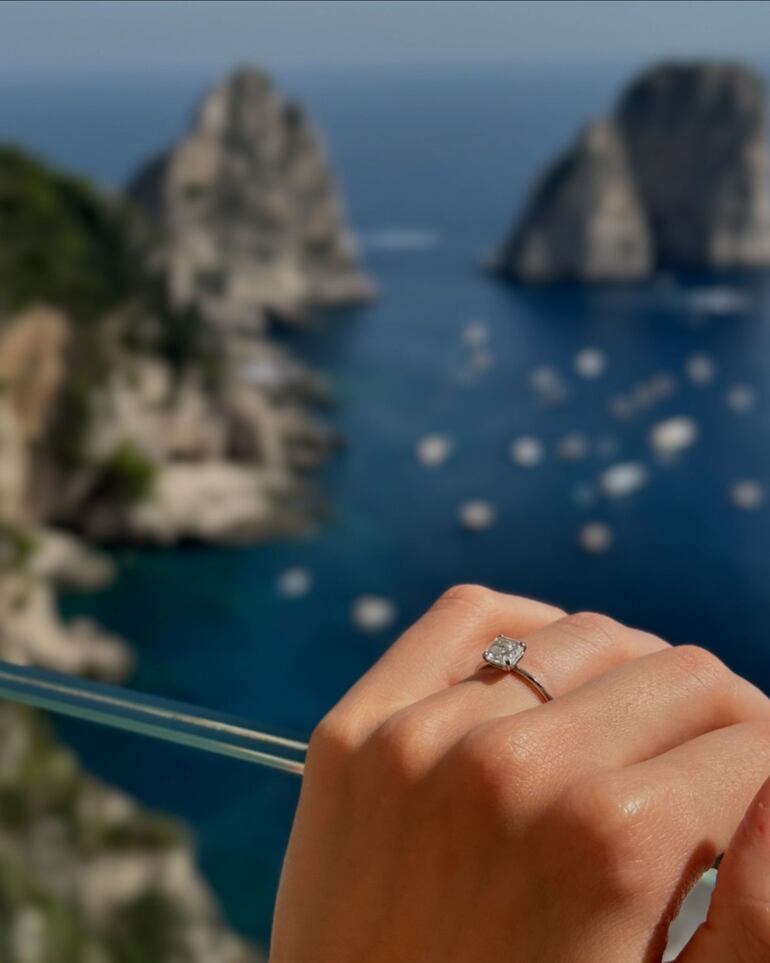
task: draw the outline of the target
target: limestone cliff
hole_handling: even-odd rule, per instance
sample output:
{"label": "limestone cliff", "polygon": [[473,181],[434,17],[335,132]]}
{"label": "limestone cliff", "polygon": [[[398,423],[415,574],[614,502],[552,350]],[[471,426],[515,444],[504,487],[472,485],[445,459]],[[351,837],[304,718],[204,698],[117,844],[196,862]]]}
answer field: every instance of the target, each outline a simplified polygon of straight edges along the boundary
{"label": "limestone cliff", "polygon": [[261,71],[242,68],[203,98],[190,130],[172,149],[139,172],[129,186],[129,194],[152,218],[160,233],[156,265],[163,273],[174,309],[197,309],[205,318],[232,330],[261,331],[270,316],[286,320],[300,320],[311,307],[365,301],[372,296],[372,286],[358,264],[354,245],[345,225],[335,182],[319,138],[300,106],[281,97]]}
{"label": "limestone cliff", "polygon": [[[135,194],[156,219],[155,235],[131,206],[12,148],[0,148],[0,659],[120,681],[133,664],[130,647],[85,619],[64,622],[55,604],[58,586],[94,587],[111,576],[110,564],[78,539],[154,542],[253,540],[295,531],[319,513],[318,497],[308,475],[338,441],[313,410],[328,399],[324,383],[268,338],[263,326],[270,315],[297,320],[313,306],[357,300],[371,293],[342,220],[334,183],[318,139],[299,109],[283,101],[260,74],[242,71],[205,100],[190,136],[135,183]],[[229,931],[195,866],[192,847],[179,829],[84,775],[32,712],[0,705],[0,959],[15,963],[256,963],[259,955]]]}
{"label": "limestone cliff", "polygon": [[[264,958],[227,928],[214,897],[195,866],[194,848],[179,824],[144,810],[129,798],[82,773],[72,753],[59,745],[38,713],[0,701],[0,959],[7,963],[258,963]],[[122,680],[133,663],[129,646],[83,618],[65,623],[56,609],[56,587],[95,588],[111,577],[110,562],[67,534],[34,527],[25,511],[13,524],[6,515],[0,525],[0,658],[103,679]],[[15,457],[7,436],[2,439],[5,457]]]}
{"label": "limestone cliff", "polygon": [[[44,442],[35,447],[30,457],[35,471],[28,487],[36,514],[54,524],[67,526],[94,540],[170,543],[181,539],[208,542],[252,541],[301,530],[320,510],[320,499],[306,473],[320,464],[336,440],[306,405],[324,398],[322,385],[278,347],[265,340],[242,344],[230,341],[220,347],[214,371],[202,361],[192,361],[177,371],[159,354],[124,343],[119,336],[100,348],[103,366],[83,394],[75,371],[70,368],[59,395],[64,404],[51,416]],[[12,321],[10,328],[27,323],[24,317]],[[117,329],[126,319],[113,318]]]}
{"label": "limestone cliff", "polygon": [[732,65],[709,64],[701,65],[665,65],[649,71],[632,84],[621,98],[617,114],[654,239],[657,258],[662,264],[720,268],[764,266],[770,264],[770,171],[768,163],[766,90],[761,78],[747,69]]}
{"label": "limestone cliff", "polygon": [[191,844],[175,822],[143,810],[127,796],[83,774],[72,754],[54,741],[40,715],[9,704],[0,705],[0,958],[6,963],[214,963],[258,963],[264,957],[236,937],[224,923],[213,896],[196,869]]}
{"label": "limestone cliff", "polygon": [[624,92],[613,116],[592,124],[577,144],[552,166],[534,190],[523,217],[493,261],[499,272],[527,281],[579,280],[588,282],[634,280],[649,274],[656,266],[720,269],[770,266],[770,194],[766,129],[766,96],[762,80],[741,65],[705,64],[664,64],[645,73]]}
{"label": "limestone cliff", "polygon": [[516,234],[499,254],[499,264],[527,281],[543,281],[555,278],[601,280],[641,277],[649,272],[652,261],[652,250],[644,214],[618,128],[612,120],[595,121],[583,132],[574,148],[549,170],[535,190]]}
{"label": "limestone cliff", "polygon": [[70,528],[99,540],[170,542],[186,539],[209,541],[253,540],[294,532],[319,514],[319,500],[306,474],[321,462],[337,440],[310,409],[327,398],[322,381],[264,336],[239,337],[204,318],[197,309],[175,309],[143,262],[148,243],[146,232],[121,205],[106,201],[88,186],[15,151],[0,149],[0,350],[0,431],[20,442],[0,464],[0,512]]}

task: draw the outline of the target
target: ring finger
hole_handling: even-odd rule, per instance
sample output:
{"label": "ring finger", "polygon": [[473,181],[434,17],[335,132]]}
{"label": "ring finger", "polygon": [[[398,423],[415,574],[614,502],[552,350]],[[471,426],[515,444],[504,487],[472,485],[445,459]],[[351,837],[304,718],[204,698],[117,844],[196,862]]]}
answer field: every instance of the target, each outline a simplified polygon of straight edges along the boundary
{"label": "ring finger", "polygon": [[500,593],[474,585],[461,585],[449,590],[413,625],[405,632],[333,709],[331,715],[345,719],[347,731],[355,733],[354,741],[360,744],[383,722],[398,711],[451,686],[472,674],[480,659],[479,653],[484,641],[499,632],[520,637],[564,616],[564,612],[556,607],[529,599]]}
{"label": "ring finger", "polygon": [[[626,627],[609,618],[591,613],[578,613],[557,620],[523,637],[527,647],[524,665],[554,697],[565,695],[628,661],[671,648],[668,644],[654,635]],[[524,681],[514,673],[483,668],[453,685],[391,715],[390,725],[415,725],[432,746],[434,758],[438,758],[471,728],[538,706],[541,701]],[[480,661],[484,640],[477,636],[476,662]]]}

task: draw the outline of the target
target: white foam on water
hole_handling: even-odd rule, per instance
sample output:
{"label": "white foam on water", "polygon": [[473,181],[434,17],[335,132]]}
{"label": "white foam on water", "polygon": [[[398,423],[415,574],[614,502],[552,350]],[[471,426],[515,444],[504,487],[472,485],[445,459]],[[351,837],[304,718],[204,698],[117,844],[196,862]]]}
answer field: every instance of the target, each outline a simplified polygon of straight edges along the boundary
{"label": "white foam on water", "polygon": [[484,349],[480,349],[473,352],[470,359],[470,366],[473,371],[477,373],[484,373],[492,368],[494,361],[494,357],[491,352]]}
{"label": "white foam on water", "polygon": [[458,508],[458,517],[461,524],[469,531],[482,531],[487,529],[493,525],[495,521],[495,512],[493,506],[489,502],[482,500],[472,500],[464,503]]}
{"label": "white foam on water", "polygon": [[759,509],[764,503],[766,498],[766,490],[764,485],[759,481],[751,479],[744,479],[736,482],[732,485],[729,492],[729,496],[732,503],[736,508],[746,511],[751,511]]}
{"label": "white foam on water", "polygon": [[511,445],[509,454],[512,461],[518,466],[524,468],[534,468],[542,462],[545,456],[545,449],[543,444],[538,438],[531,436],[521,436],[513,441]]}
{"label": "white foam on water", "polygon": [[604,374],[607,366],[607,360],[605,352],[601,349],[594,347],[586,347],[577,352],[573,361],[573,366],[576,373],[581,377],[585,379],[592,380],[597,378]]}
{"label": "white foam on water", "polygon": [[568,461],[578,461],[586,458],[590,451],[590,441],[587,435],[578,431],[574,431],[565,435],[557,442],[556,449],[556,453],[559,458]]}
{"label": "white foam on water", "polygon": [[673,374],[664,371],[655,373],[647,380],[646,385],[648,391],[654,404],[669,400],[676,394],[678,386],[678,380]]}
{"label": "white foam on water", "polygon": [[649,480],[649,472],[647,468],[642,462],[634,461],[628,461],[614,464],[606,469],[600,477],[600,486],[603,492],[610,497],[617,498],[625,497],[645,487]]}
{"label": "white foam on water", "polygon": [[530,386],[540,399],[549,404],[560,404],[567,400],[569,393],[568,387],[558,368],[548,364],[535,367],[530,373],[529,378]]}
{"label": "white foam on water", "polygon": [[747,414],[753,410],[756,404],[756,390],[747,384],[737,384],[729,388],[726,395],[726,403],[728,408],[735,413],[740,414]]}
{"label": "white foam on water", "polygon": [[726,286],[713,286],[715,287],[693,288],[686,295],[688,307],[697,314],[708,316],[729,316],[747,311],[751,305],[751,300],[747,294],[740,289]]}
{"label": "white foam on water", "polygon": [[609,550],[614,542],[614,532],[608,524],[600,521],[592,521],[586,523],[580,530],[578,537],[579,546],[588,554],[600,554]]}
{"label": "white foam on water", "polygon": [[306,595],[313,587],[313,577],[311,572],[303,567],[297,566],[285,569],[279,576],[276,583],[276,587],[279,594],[285,598],[292,599],[300,598]]}
{"label": "white foam on water", "polygon": [[705,353],[700,352],[690,355],[685,362],[685,372],[688,379],[694,384],[700,387],[704,387],[710,385],[715,379],[717,372],[717,366],[715,360],[709,355]]}
{"label": "white foam on water", "polygon": [[351,620],[358,629],[364,632],[376,632],[384,630],[394,623],[398,614],[396,604],[388,597],[371,594],[364,594],[354,600],[351,611]]}
{"label": "white foam on water", "polygon": [[426,467],[432,468],[442,465],[450,456],[454,448],[454,443],[448,435],[442,434],[430,434],[420,439],[415,450],[418,461]]}
{"label": "white foam on water", "polygon": [[393,227],[361,232],[357,235],[359,245],[365,250],[385,252],[396,252],[405,251],[419,252],[435,248],[441,242],[441,233],[437,230],[428,228],[410,227]]}
{"label": "white foam on water", "polygon": [[649,442],[657,454],[664,456],[672,456],[689,447],[697,441],[700,432],[698,424],[694,419],[688,416],[681,415],[672,417],[659,422],[650,429],[649,436]]}
{"label": "white foam on water", "polygon": [[625,395],[616,395],[609,399],[608,405],[610,413],[614,418],[621,421],[625,421],[631,418],[636,412],[636,407],[634,401],[629,397]]}
{"label": "white foam on water", "polygon": [[488,323],[482,320],[471,320],[464,327],[462,333],[462,338],[465,344],[473,348],[480,348],[486,346],[490,339],[490,329]]}

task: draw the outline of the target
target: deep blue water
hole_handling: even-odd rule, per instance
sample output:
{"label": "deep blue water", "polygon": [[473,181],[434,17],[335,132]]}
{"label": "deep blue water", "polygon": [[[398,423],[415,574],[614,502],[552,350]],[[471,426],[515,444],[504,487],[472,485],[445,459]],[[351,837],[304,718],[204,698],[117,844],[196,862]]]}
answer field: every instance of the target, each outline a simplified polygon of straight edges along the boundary
{"label": "deep blue water", "polygon": [[[135,643],[140,660],[133,686],[304,732],[403,627],[452,582],[477,581],[576,608],[596,608],[675,640],[704,643],[760,684],[770,688],[769,508],[741,513],[728,502],[727,489],[739,477],[770,484],[770,330],[767,281],[755,278],[666,278],[627,288],[525,290],[496,283],[478,269],[479,262],[506,229],[540,165],[591,115],[607,107],[625,70],[609,66],[590,70],[502,70],[282,78],[309,106],[327,136],[355,225],[365,238],[385,229],[417,229],[433,233],[436,242],[424,249],[368,250],[367,261],[383,292],[379,303],[359,311],[328,315],[311,333],[289,337],[294,349],[330,375],[339,402],[330,416],[349,441],[346,451],[322,474],[333,516],[321,530],[299,541],[239,550],[205,549],[123,553],[117,583],[99,596],[65,599],[65,611],[87,611]],[[272,892],[295,796],[293,779],[70,723],[61,729],[93,770],[189,820],[198,830],[202,861],[231,918],[246,932],[266,937]],[[0,92],[0,132],[114,186],[138,160],[176,135],[205,77],[173,82],[156,78],[125,82],[6,86]],[[571,495],[577,483],[593,482],[609,461],[598,454],[573,465],[552,456],[557,439],[575,429],[617,440],[615,460],[642,459],[652,472],[650,485],[625,500],[579,507]],[[697,418],[701,438],[672,465],[655,462],[646,439],[650,424],[679,413]],[[674,397],[624,422],[610,415],[609,397],[661,371],[678,379]],[[350,624],[350,603],[360,593],[379,593],[397,601],[399,622],[388,632],[366,637]],[[695,323],[690,299],[704,287],[727,284],[746,298],[745,310]],[[471,318],[488,322],[494,366],[469,385],[463,378],[469,352],[460,335]],[[541,405],[527,383],[533,366],[557,365],[569,383],[570,400],[556,409]],[[427,431],[451,434],[456,450],[444,467],[428,472],[414,458],[414,443]],[[498,520],[489,532],[470,534],[455,521],[459,502],[484,498],[494,504]],[[577,548],[577,531],[590,519],[606,520],[616,532],[614,549],[590,558]],[[507,457],[511,440],[524,432],[544,439],[549,452],[544,464],[525,472]],[[305,599],[285,601],[274,590],[277,574],[290,565],[307,566],[316,581]],[[590,383],[574,377],[571,358],[587,344],[606,351],[608,372]],[[696,350],[711,354],[719,367],[713,386],[696,388],[683,377],[684,360]],[[727,409],[724,392],[737,382],[757,389],[755,410],[742,416]]]}

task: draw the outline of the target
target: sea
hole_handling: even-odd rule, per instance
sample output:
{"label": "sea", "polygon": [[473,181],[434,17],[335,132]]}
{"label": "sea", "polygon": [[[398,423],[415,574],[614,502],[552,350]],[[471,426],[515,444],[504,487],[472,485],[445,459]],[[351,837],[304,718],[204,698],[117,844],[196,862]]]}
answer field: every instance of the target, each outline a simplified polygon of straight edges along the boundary
{"label": "sea", "polygon": [[[328,312],[305,331],[280,334],[293,351],[327,375],[336,400],[324,415],[345,438],[345,448],[319,475],[330,517],[304,537],[245,548],[188,547],[115,552],[119,576],[104,592],[63,598],[64,615],[88,614],[132,642],[139,662],[129,685],[303,735],[439,592],[457,582],[477,582],[576,609],[598,610],[676,641],[704,644],[753,681],[770,690],[770,426],[770,289],[766,275],[659,275],[644,284],[523,288],[494,279],[483,266],[514,220],[543,166],[572,140],[586,120],[608,109],[638,63],[577,65],[566,64],[277,72],[278,83],[307,107],[325,138],[365,263],[381,290],[378,301],[361,309]],[[266,943],[276,883],[300,783],[295,777],[63,719],[56,726],[91,772],[188,823],[205,873],[230,920],[243,934]],[[180,135],[201,92],[217,77],[192,75],[6,78],[0,88],[0,135],[114,190],[147,158]],[[378,629],[366,632],[352,619],[356,600],[367,595],[390,601],[394,618]],[[651,445],[651,429],[672,417],[691,443],[674,453]],[[416,456],[417,445],[428,435],[442,436],[446,459],[431,468]],[[471,531],[458,520],[463,504],[484,502],[489,526]],[[281,575],[294,567],[306,572],[311,585],[296,598],[281,592]],[[591,522],[606,543],[602,552],[585,552],[580,533]]]}

